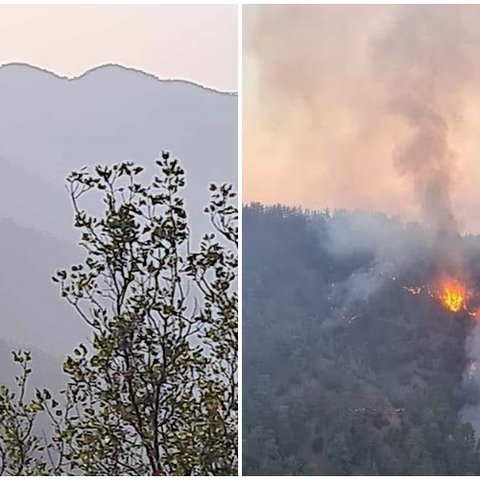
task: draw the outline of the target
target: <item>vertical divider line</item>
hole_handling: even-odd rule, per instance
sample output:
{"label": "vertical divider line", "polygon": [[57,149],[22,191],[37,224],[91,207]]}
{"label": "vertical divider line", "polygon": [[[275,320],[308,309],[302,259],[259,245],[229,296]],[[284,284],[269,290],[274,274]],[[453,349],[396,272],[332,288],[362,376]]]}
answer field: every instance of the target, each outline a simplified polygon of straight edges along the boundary
{"label": "vertical divider line", "polygon": [[237,159],[238,167],[238,175],[237,179],[238,189],[238,197],[239,215],[238,224],[239,230],[238,269],[238,369],[238,461],[238,470],[239,476],[242,476],[242,417],[243,396],[242,373],[242,324],[243,326],[242,315],[243,297],[242,293],[243,289],[243,264],[242,259],[243,237],[242,219],[243,191],[243,164],[242,160],[243,144],[243,133],[242,123],[243,119],[242,110],[242,96],[243,54],[242,5],[240,0],[237,5],[238,27],[237,39],[238,71],[237,73],[238,77],[238,103],[237,107],[238,119],[238,155]]}

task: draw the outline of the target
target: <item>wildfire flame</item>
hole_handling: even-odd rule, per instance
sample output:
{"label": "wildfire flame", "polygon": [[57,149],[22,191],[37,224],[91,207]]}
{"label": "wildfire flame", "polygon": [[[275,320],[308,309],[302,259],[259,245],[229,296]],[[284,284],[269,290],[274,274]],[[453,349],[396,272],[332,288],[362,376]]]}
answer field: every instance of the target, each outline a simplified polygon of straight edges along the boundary
{"label": "wildfire flame", "polygon": [[422,291],[426,291],[428,295],[437,300],[446,309],[453,313],[464,311],[471,316],[480,317],[480,308],[474,311],[470,311],[467,307],[467,303],[471,297],[471,293],[467,288],[465,284],[457,279],[451,278],[445,278],[438,281],[438,283],[433,287],[424,286],[424,285],[418,287],[404,286],[403,288],[410,293],[414,295],[419,295]]}
{"label": "wildfire flame", "polygon": [[442,285],[441,285],[439,293],[437,297],[440,302],[449,310],[455,313],[461,310],[465,309],[466,305],[467,293],[465,286],[455,281],[448,281]]}

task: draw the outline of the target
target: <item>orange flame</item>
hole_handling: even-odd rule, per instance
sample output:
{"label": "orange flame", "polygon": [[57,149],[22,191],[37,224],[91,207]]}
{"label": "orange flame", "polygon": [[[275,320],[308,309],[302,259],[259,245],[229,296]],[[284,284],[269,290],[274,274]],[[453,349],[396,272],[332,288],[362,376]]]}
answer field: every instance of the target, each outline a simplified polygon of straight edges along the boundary
{"label": "orange flame", "polygon": [[[472,317],[480,318],[480,308],[478,304],[479,297],[461,281],[455,278],[449,277],[445,277],[442,279],[438,280],[435,286],[429,287],[424,285],[420,286],[403,286],[403,289],[414,295],[418,295],[424,291],[431,297],[435,299],[445,308],[451,312],[456,313],[463,311]],[[470,305],[473,301],[474,305]]]}
{"label": "orange flame", "polygon": [[438,290],[436,297],[440,302],[443,306],[452,312],[456,313],[461,310],[466,309],[466,302],[468,295],[466,287],[461,283],[455,280],[447,280],[442,282]]}

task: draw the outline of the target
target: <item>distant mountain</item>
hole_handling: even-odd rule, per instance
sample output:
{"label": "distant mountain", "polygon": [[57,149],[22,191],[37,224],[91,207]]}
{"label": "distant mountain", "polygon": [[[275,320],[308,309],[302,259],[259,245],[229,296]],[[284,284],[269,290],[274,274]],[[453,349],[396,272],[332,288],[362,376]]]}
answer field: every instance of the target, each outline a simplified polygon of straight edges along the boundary
{"label": "distant mountain", "polygon": [[1,267],[0,282],[0,301],[1,337],[27,345],[33,345],[41,349],[58,354],[69,352],[71,348],[84,339],[88,330],[69,304],[60,297],[58,286],[51,281],[51,277],[57,268],[69,266],[82,258],[80,249],[67,241],[60,241],[51,234],[39,232],[33,229],[20,226],[9,220],[0,220],[0,263]]}
{"label": "distant mountain", "polygon": [[47,388],[54,392],[58,392],[65,387],[65,381],[66,377],[62,374],[62,359],[30,346],[21,345],[0,340],[0,384],[5,384],[16,392],[15,376],[19,374],[21,370],[12,360],[11,352],[22,349],[31,351],[34,364],[31,375],[29,380],[27,394],[31,394],[35,388]]}
{"label": "distant mountain", "polygon": [[210,225],[202,209],[209,199],[208,186],[211,181],[237,183],[237,98],[235,94],[222,93],[183,81],[160,80],[149,74],[115,65],[108,65],[94,69],[75,79],[65,79],[35,67],[21,64],[0,66],[0,228],[2,233],[0,243],[0,337],[24,344],[30,344],[46,351],[62,354],[84,339],[87,329],[68,304],[59,298],[59,292],[49,279],[55,269],[70,265],[79,260],[81,251],[75,246],[79,236],[73,227],[73,214],[64,183],[65,177],[73,170],[86,166],[132,160],[146,167],[145,178],[153,173],[154,162],[162,149],[169,150],[181,161],[187,173],[186,201],[196,239]]}
{"label": "distant mountain", "polygon": [[[22,224],[71,238],[71,216],[67,197],[63,188],[64,180],[70,171],[86,165],[132,160],[147,166],[151,166],[161,149],[167,149],[180,159],[187,172],[189,184],[186,194],[187,204],[192,212],[199,211],[208,200],[208,184],[213,181],[237,183],[237,95],[217,92],[188,82],[160,80],[149,74],[115,65],[96,68],[75,79],[62,78],[43,70],[23,64],[11,64],[0,67],[0,167],[6,170],[0,177],[0,217],[9,217]],[[198,224],[204,227],[205,223],[200,219]]]}

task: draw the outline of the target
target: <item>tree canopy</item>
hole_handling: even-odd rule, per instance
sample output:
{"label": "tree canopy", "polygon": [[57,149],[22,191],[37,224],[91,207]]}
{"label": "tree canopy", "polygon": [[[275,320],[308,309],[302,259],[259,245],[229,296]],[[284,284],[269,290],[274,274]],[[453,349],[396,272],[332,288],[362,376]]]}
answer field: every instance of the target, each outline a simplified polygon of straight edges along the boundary
{"label": "tree canopy", "polygon": [[[465,388],[464,373],[469,362],[464,344],[473,327],[473,319],[465,313],[451,314],[427,295],[413,295],[402,286],[427,283],[434,267],[430,232],[415,224],[408,224],[379,215],[343,211],[308,212],[279,205],[268,207],[257,203],[243,207],[243,473],[247,475],[476,475],[480,473],[480,454],[472,424],[462,422],[460,413],[466,403],[478,404],[478,390]],[[456,241],[468,260],[473,272],[478,272],[479,241],[475,238],[457,237]]]}
{"label": "tree canopy", "polygon": [[[61,295],[91,328],[91,343],[79,345],[65,361],[63,367],[69,382],[58,398],[46,389],[37,389],[33,398],[27,398],[26,387],[31,370],[30,352],[16,352],[13,357],[20,369],[17,391],[0,387],[0,472],[5,475],[64,474],[109,475],[233,475],[237,473],[237,252],[237,210],[232,185],[210,185],[211,201],[204,211],[211,219],[212,231],[204,235],[198,247],[192,245],[188,215],[181,192],[185,184],[185,173],[179,162],[164,151],[156,163],[157,173],[151,182],[142,182],[143,167],[130,162],[73,172],[66,181],[75,213],[75,226],[81,233],[81,245],[85,250],[84,262],[57,271],[52,279],[59,286]],[[87,195],[102,200],[102,214],[94,217],[85,207]],[[40,428],[41,417],[48,418],[48,429]]]}

